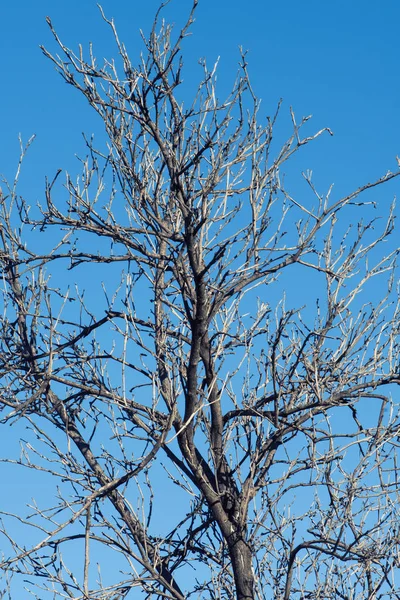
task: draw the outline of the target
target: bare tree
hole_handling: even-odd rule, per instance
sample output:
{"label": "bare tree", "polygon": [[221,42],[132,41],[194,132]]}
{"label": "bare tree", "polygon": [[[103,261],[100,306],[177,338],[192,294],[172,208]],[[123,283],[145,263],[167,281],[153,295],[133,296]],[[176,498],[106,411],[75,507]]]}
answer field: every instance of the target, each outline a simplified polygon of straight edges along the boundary
{"label": "bare tree", "polygon": [[[111,21],[101,14],[114,36],[119,59],[98,66],[92,51],[75,53],[62,43],[49,20],[61,56],[44,51],[66,82],[82,93],[104,123],[108,144],[103,150],[89,138],[80,176],[60,184],[60,173],[47,183],[43,206],[30,208],[17,191],[18,178],[1,194],[1,250],[3,309],[0,356],[2,421],[20,436],[22,422],[29,426],[19,456],[5,459],[54,481],[54,498],[45,506],[34,504],[27,515],[3,513],[3,598],[9,598],[20,576],[34,597],[89,599],[145,598],[331,599],[399,598],[395,577],[399,567],[399,404],[395,399],[399,381],[399,311],[395,264],[398,248],[387,251],[394,227],[393,206],[384,222],[368,220],[373,200],[364,193],[400,175],[398,170],[339,199],[316,191],[309,173],[304,175],[309,188],[299,200],[288,192],[281,173],[285,161],[328,129],[307,137],[291,111],[292,136],[279,148],[272,137],[278,113],[264,121],[250,83],[244,54],[230,95],[223,103],[217,98],[216,71],[201,63],[202,77],[191,105],[183,93],[181,47],[195,16],[196,0],[186,23],[178,33],[162,20],[160,8],[137,67],[133,64]],[[285,286],[312,285],[306,307],[285,299]],[[93,294],[84,289],[90,268],[100,274]]]}

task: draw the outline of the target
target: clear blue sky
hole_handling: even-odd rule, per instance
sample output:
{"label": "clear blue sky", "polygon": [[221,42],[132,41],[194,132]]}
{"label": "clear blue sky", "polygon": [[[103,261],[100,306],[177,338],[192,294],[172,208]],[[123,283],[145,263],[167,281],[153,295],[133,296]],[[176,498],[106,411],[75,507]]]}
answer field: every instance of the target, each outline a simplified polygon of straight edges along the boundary
{"label": "clear blue sky", "polygon": [[[283,114],[292,104],[298,117],[313,114],[313,128],[331,127],[336,135],[321,141],[306,153],[299,168],[311,168],[324,186],[332,182],[343,191],[396,167],[395,155],[400,153],[400,39],[398,33],[400,6],[395,0],[384,0],[378,3],[371,0],[334,1],[306,0],[266,1],[254,0],[200,0],[192,38],[187,43],[187,79],[197,72],[196,58],[205,56],[211,61],[220,56],[221,97],[235,71],[239,44],[249,51],[249,63],[256,93],[262,98],[265,114],[271,114],[279,97],[284,99]],[[71,157],[83,148],[81,132],[91,133],[99,125],[77,93],[62,82],[38,48],[39,44],[54,48],[45,20],[49,14],[65,43],[73,47],[93,41],[99,57],[113,55],[109,32],[101,20],[94,0],[22,0],[3,3],[0,58],[3,85],[0,103],[0,129],[1,135],[0,172],[11,177],[18,154],[18,132],[26,139],[34,132],[38,137],[26,164],[25,175],[31,194],[40,195],[45,174],[51,175],[55,169],[73,166]],[[122,38],[134,54],[140,46],[138,28],[147,30],[158,1],[104,0],[103,6],[107,15],[114,17]],[[178,24],[190,4],[189,0],[173,0],[167,12]]]}
{"label": "clear blue sky", "polygon": [[[398,34],[400,4],[394,0],[384,0],[379,3],[370,0],[300,1],[222,0],[199,0],[196,21],[184,46],[185,62],[184,77],[189,96],[194,84],[202,76],[197,58],[206,57],[210,65],[220,56],[219,71],[220,99],[226,96],[235,75],[239,58],[239,45],[248,50],[249,69],[256,94],[262,99],[261,115],[272,115],[279,99],[284,100],[275,138],[282,142],[290,130],[289,107],[293,106],[298,122],[304,115],[314,115],[305,133],[311,134],[327,125],[334,131],[334,138],[326,135],[301,151],[287,167],[291,193],[301,195],[307,191],[300,172],[310,169],[319,192],[323,193],[334,183],[333,200],[397,167],[395,157],[400,154],[400,38]],[[103,139],[102,125],[83,97],[65,83],[39,49],[41,43],[51,51],[58,51],[44,18],[49,15],[63,42],[75,50],[81,42],[86,51],[91,41],[99,62],[116,54],[110,31],[101,18],[95,0],[22,0],[18,3],[7,3],[2,9],[0,66],[3,79],[3,93],[0,100],[0,173],[12,180],[19,154],[18,133],[26,140],[34,133],[37,137],[27,156],[22,173],[20,191],[31,204],[42,202],[45,176],[52,178],[59,168],[69,170],[74,177],[79,171],[79,165],[74,156],[87,154],[81,132]],[[135,65],[142,47],[138,29],[148,32],[159,1],[104,0],[103,7],[106,15],[113,18]],[[400,180],[396,180],[370,195],[380,203],[380,213],[384,215],[394,195],[399,196]],[[191,0],[172,0],[165,13],[171,22],[181,25],[191,5]]]}
{"label": "clear blue sky", "polygon": [[[281,132],[286,132],[290,104],[299,118],[310,114],[314,116],[309,133],[328,125],[335,134],[333,138],[327,136],[305,150],[293,164],[296,170],[312,169],[322,192],[333,182],[339,192],[347,192],[396,168],[395,155],[400,153],[400,38],[399,34],[400,4],[395,0],[330,0],[280,0],[199,0],[196,23],[186,44],[185,76],[189,86],[196,78],[197,58],[205,56],[211,64],[220,55],[221,98],[227,93],[239,58],[238,45],[248,50],[249,68],[256,94],[263,99],[262,110],[267,115],[273,113],[279,99],[283,97]],[[109,31],[101,19],[95,0],[20,0],[16,2],[4,2],[1,9],[0,64],[3,85],[0,100],[0,173],[12,180],[18,158],[18,133],[26,140],[34,133],[37,137],[25,162],[21,190],[32,205],[43,197],[45,175],[52,177],[58,168],[79,171],[73,154],[85,154],[81,132],[102,134],[101,125],[85,104],[84,99],[62,81],[39,49],[39,44],[56,49],[44,18],[49,14],[64,43],[75,49],[80,41],[85,47],[92,40],[96,56],[111,58],[115,52]],[[105,0],[102,4],[107,16],[114,17],[121,38],[131,51],[133,63],[140,48],[139,27],[147,32],[159,0]],[[172,0],[167,12],[179,25],[192,2],[186,0]],[[397,180],[377,192],[387,205],[396,192],[400,193],[400,184]]]}

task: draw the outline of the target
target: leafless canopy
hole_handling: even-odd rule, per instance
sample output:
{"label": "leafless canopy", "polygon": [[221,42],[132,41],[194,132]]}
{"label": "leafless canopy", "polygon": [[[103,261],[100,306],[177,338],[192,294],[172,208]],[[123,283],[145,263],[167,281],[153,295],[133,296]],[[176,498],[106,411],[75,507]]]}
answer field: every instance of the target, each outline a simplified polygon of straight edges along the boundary
{"label": "leafless canopy", "polygon": [[[333,599],[398,598],[399,524],[398,444],[400,404],[394,400],[399,382],[399,308],[397,301],[393,206],[382,221],[370,221],[372,189],[400,175],[392,172],[339,199],[316,191],[309,173],[300,199],[283,184],[283,164],[326,130],[307,137],[291,111],[292,135],[281,147],[272,138],[277,115],[265,120],[250,83],[244,54],[229,98],[218,101],[215,69],[201,62],[202,75],[195,96],[189,103],[182,80],[181,47],[194,19],[197,1],[180,32],[163,22],[160,8],[138,64],[132,62],[111,21],[101,14],[116,40],[117,59],[99,67],[92,50],[74,52],[64,45],[48,20],[61,55],[43,50],[67,83],[81,93],[103,121],[108,143],[102,148],[89,138],[80,176],[51,177],[40,207],[30,207],[17,191],[18,177],[1,195],[2,326],[0,335],[1,421],[5,436],[23,436],[20,453],[5,460],[37,478],[39,499],[25,514],[2,511],[1,597],[8,598],[23,584],[35,598],[115,599],[120,598],[285,599]],[[46,481],[46,497],[40,493],[40,481]]]}

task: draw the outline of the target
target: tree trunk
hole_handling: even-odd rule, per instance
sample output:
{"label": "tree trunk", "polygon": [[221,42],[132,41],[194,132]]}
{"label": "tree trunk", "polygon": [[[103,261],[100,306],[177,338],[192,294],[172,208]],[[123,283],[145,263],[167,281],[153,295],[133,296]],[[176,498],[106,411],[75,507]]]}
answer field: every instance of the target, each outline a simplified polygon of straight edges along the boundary
{"label": "tree trunk", "polygon": [[239,539],[233,543],[229,550],[232,562],[236,589],[236,596],[237,600],[254,600],[254,578],[252,568],[252,556],[250,548],[243,539]]}

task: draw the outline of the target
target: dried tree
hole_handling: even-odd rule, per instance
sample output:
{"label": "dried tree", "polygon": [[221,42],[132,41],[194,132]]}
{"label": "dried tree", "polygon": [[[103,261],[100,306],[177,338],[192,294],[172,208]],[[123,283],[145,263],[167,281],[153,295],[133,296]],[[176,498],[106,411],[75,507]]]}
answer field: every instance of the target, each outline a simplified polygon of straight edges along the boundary
{"label": "dried tree", "polygon": [[[192,104],[187,103],[182,84],[181,46],[193,21],[196,0],[185,26],[176,34],[158,12],[137,67],[133,65],[111,21],[101,14],[114,36],[119,59],[98,67],[92,51],[75,53],[64,45],[48,20],[61,54],[57,57],[42,49],[67,83],[83,94],[105,125],[107,151],[88,140],[81,175],[75,180],[67,174],[63,188],[59,172],[46,186],[43,206],[30,208],[17,191],[17,180],[1,194],[1,250],[3,309],[1,336],[1,422],[19,433],[22,421],[30,427],[19,457],[7,459],[17,465],[50,474],[55,486],[51,506],[34,506],[29,515],[3,513],[3,596],[8,598],[20,576],[35,598],[139,598],[185,599],[399,598],[395,577],[399,559],[398,434],[400,426],[399,405],[391,396],[399,379],[399,315],[395,269],[396,248],[386,251],[394,226],[393,208],[383,226],[368,219],[371,204],[359,196],[399,175],[399,170],[338,199],[319,194],[307,173],[308,192],[301,201],[289,194],[280,174],[285,161],[324,132],[305,137],[292,111],[292,135],[279,149],[272,133],[278,116],[263,121],[247,74],[245,54],[230,96],[222,103],[216,97],[216,71],[201,63],[202,77]],[[306,308],[286,302],[283,289],[297,281],[313,287]],[[90,269],[97,269],[105,293],[90,297],[83,290]]]}

